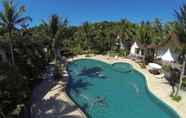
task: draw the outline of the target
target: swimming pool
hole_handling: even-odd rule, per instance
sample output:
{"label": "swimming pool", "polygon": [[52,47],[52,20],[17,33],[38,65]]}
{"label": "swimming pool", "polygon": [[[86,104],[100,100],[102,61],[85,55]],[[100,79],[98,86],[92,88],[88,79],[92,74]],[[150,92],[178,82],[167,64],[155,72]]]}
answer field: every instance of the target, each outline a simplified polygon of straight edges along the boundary
{"label": "swimming pool", "polygon": [[69,95],[79,106],[86,114],[90,118],[180,118],[177,113],[168,106],[162,102],[149,92],[146,86],[146,82],[143,75],[133,69],[131,65],[127,63],[117,63],[111,65],[97,60],[85,59],[82,59],[74,61],[68,65],[68,70],[70,77],[68,85],[68,91],[67,91]]}

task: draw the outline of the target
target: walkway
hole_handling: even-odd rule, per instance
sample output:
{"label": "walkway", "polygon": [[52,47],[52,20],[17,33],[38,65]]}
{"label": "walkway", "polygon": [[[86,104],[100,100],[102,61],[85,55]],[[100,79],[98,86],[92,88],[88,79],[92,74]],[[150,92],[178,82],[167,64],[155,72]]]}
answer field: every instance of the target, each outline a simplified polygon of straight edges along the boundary
{"label": "walkway", "polygon": [[45,79],[40,85],[33,90],[32,97],[31,116],[31,118],[86,118],[85,116],[80,110],[71,100],[66,94],[64,90],[64,84],[62,81],[58,81],[53,79]]}

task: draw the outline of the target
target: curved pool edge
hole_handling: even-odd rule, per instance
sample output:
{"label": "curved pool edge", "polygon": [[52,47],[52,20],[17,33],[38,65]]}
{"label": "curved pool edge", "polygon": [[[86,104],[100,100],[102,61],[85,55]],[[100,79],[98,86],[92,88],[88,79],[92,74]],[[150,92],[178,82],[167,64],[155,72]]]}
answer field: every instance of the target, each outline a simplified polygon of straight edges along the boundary
{"label": "curved pool edge", "polygon": [[140,72],[134,68],[134,71],[138,72],[141,76],[143,76],[144,79],[145,77],[145,85],[146,89],[150,96],[153,101],[156,101],[156,104],[161,105],[161,107],[166,107],[166,109],[163,109],[163,111],[168,112],[171,114],[176,115],[176,117],[182,118],[178,112],[173,108],[175,107],[173,107],[166,102],[156,95],[154,95],[156,94],[152,92],[152,89],[151,91],[148,83],[148,80],[143,73]]}
{"label": "curved pool edge", "polygon": [[[169,109],[177,115],[178,115],[179,118],[184,118],[184,115],[183,117],[181,112],[180,114],[180,110],[179,112],[172,104],[168,102],[164,99],[154,93],[152,88],[150,87],[152,87],[151,84],[150,80],[148,78],[150,77],[146,77],[148,76],[143,72],[141,72],[138,68],[134,68],[137,72],[141,74],[145,79],[145,81],[146,85],[145,83],[148,92],[149,92],[151,96],[154,96],[151,98],[156,99],[158,99],[161,103],[162,101],[163,106],[164,104],[166,108],[166,105],[168,109]],[[151,78],[154,79],[158,79],[156,78]]]}
{"label": "curved pool edge", "polygon": [[[64,95],[71,105],[75,105],[76,106],[78,111],[81,115],[81,118],[87,118],[87,116],[86,115],[76,102],[74,101],[68,93],[66,89],[65,88]],[[69,80],[69,75],[67,67],[65,67],[65,72],[66,70],[68,74],[68,78]]]}
{"label": "curved pool edge", "polygon": [[[147,78],[157,79],[156,78],[150,77],[149,78],[146,74],[148,73],[146,72],[142,72],[145,70],[136,66],[138,65],[134,65],[138,63],[132,62],[132,60],[127,59],[127,61],[125,60],[108,60],[107,58],[103,59],[105,58],[101,59],[94,57],[96,56],[92,57],[85,57],[84,55],[82,56],[76,56],[78,57],[68,59],[68,62],[72,62],[77,60],[90,59],[98,61],[100,61],[107,64],[111,64],[111,65],[115,63],[122,62],[130,64],[134,69],[136,71],[142,75],[145,79],[145,82],[147,90],[150,94],[150,95],[154,97],[154,99],[156,99],[160,101],[163,105],[167,106],[168,110],[169,109],[177,115],[178,117],[183,118],[184,118],[184,114],[183,116],[182,112],[178,111],[173,105],[164,99],[154,93],[151,85],[150,79]],[[71,100],[74,102],[74,101],[72,98]],[[80,105],[75,104],[78,106]],[[82,110],[81,111],[85,114]],[[69,95],[68,97],[70,97]],[[87,116],[85,117],[87,118]],[[79,108],[80,110],[80,107]]]}
{"label": "curved pool edge", "polygon": [[78,107],[78,109],[77,109],[80,114],[81,114],[81,118],[87,118],[86,114],[85,114],[79,106],[70,96],[66,90],[65,92],[65,96],[69,101],[72,105],[74,105]]}

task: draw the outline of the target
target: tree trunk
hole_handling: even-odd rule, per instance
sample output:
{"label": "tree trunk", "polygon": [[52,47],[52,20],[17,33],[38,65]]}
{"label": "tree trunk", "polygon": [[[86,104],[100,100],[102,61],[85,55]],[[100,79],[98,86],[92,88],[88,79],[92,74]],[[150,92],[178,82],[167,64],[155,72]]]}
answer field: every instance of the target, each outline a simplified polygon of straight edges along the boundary
{"label": "tree trunk", "polygon": [[183,79],[185,68],[185,63],[186,63],[184,59],[182,66],[182,69],[179,81],[179,86],[178,84],[177,89],[175,95],[176,96],[178,96],[180,90],[182,85]]}
{"label": "tree trunk", "polygon": [[0,116],[2,116],[2,118],[7,118],[4,113],[3,113],[1,109],[0,108],[0,113],[1,115]]}
{"label": "tree trunk", "polygon": [[172,95],[176,94],[175,93],[175,87],[172,85],[171,84],[172,90]]}
{"label": "tree trunk", "polygon": [[13,45],[12,32],[10,30],[9,35],[9,42],[10,50],[11,62],[12,66],[15,66],[15,62],[13,49]]}
{"label": "tree trunk", "polygon": [[112,46],[111,39],[109,39],[109,46],[111,52],[112,50]]}
{"label": "tree trunk", "polygon": [[148,49],[144,48],[143,51],[144,55],[143,53],[143,62],[146,66],[146,55],[147,51],[146,50]]}
{"label": "tree trunk", "polygon": [[56,40],[57,39],[53,38],[53,42],[52,46],[54,55],[54,62],[56,65],[57,60],[56,49]]}
{"label": "tree trunk", "polygon": [[[10,41],[10,48],[11,58],[11,62],[13,66],[15,65],[15,61],[14,57],[13,46],[12,41]],[[10,40],[12,40],[11,38]]]}

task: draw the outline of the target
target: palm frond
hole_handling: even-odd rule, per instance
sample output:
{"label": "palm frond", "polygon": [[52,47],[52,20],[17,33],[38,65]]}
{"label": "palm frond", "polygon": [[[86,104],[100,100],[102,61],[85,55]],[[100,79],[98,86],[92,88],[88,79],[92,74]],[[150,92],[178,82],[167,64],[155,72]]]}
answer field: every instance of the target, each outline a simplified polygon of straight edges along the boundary
{"label": "palm frond", "polygon": [[22,17],[16,20],[15,19],[15,24],[17,24],[21,25],[26,23],[30,21],[32,21],[31,17],[27,16],[23,17]]}
{"label": "palm frond", "polygon": [[0,13],[0,21],[3,22],[7,22],[5,16],[1,11]]}
{"label": "palm frond", "polygon": [[26,10],[25,6],[23,5],[21,6],[20,6],[18,10],[14,13],[13,18],[15,20],[21,17],[22,15]]}

